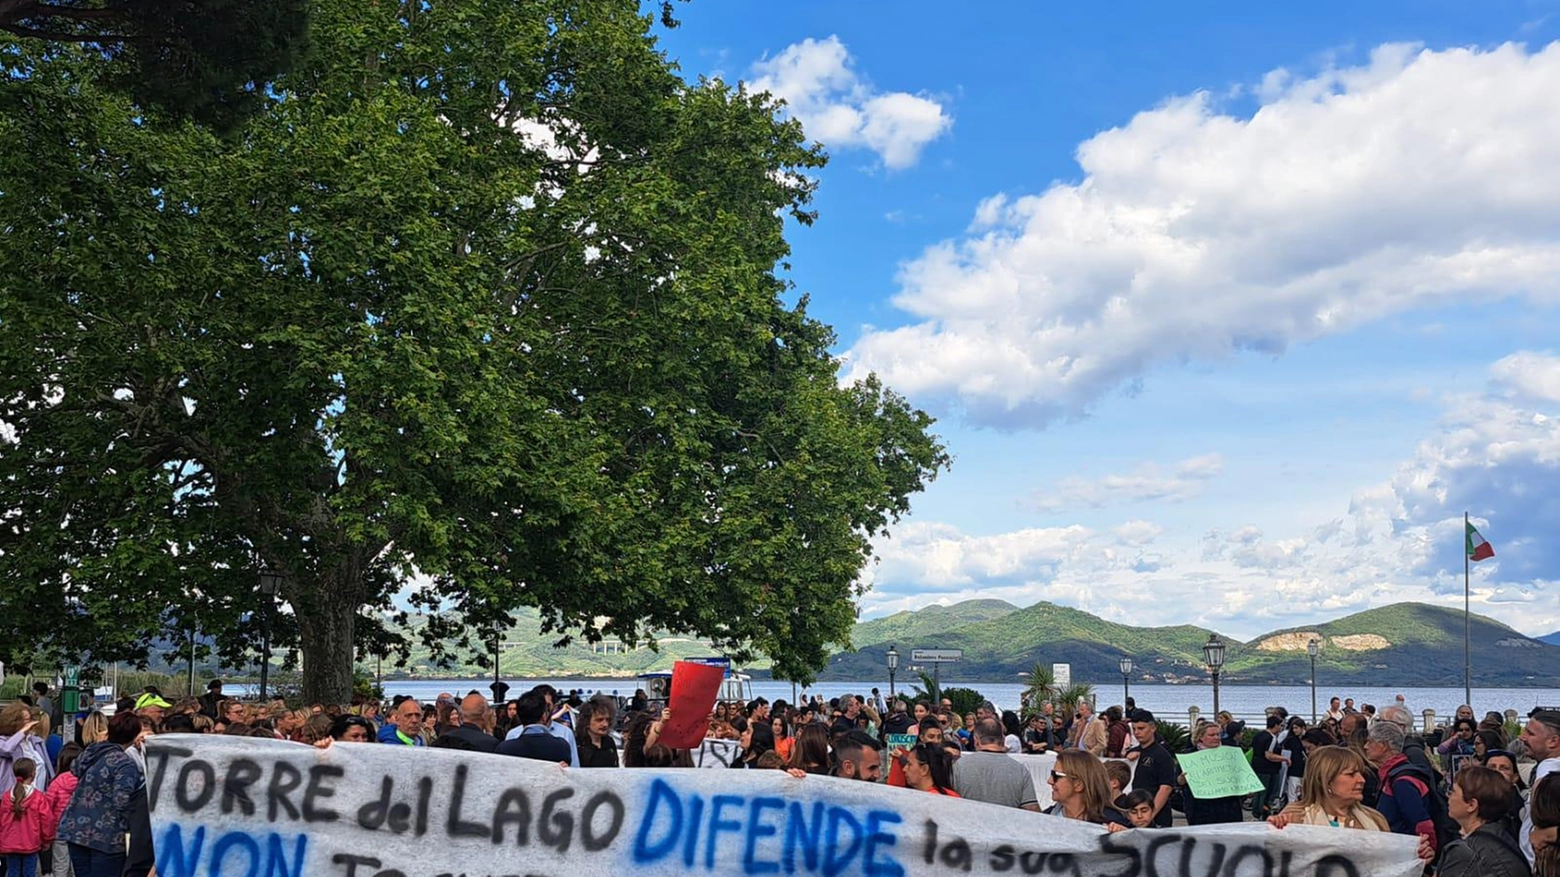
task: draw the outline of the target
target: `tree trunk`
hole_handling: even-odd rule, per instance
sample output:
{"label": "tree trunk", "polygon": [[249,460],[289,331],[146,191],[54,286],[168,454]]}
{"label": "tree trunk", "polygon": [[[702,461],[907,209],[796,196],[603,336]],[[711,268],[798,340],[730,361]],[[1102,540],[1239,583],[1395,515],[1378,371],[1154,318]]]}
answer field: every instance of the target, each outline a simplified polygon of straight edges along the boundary
{"label": "tree trunk", "polygon": [[298,613],[302,667],[303,696],[306,703],[345,704],[350,701],[353,689],[354,637],[358,606],[344,595],[346,589],[323,582],[304,609]]}

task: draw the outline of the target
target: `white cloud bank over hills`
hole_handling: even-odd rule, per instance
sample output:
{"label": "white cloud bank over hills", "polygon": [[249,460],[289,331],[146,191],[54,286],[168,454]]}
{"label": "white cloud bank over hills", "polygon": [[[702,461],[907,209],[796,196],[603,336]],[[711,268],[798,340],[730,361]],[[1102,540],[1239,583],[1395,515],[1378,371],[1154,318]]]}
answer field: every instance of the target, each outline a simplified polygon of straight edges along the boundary
{"label": "white cloud bank over hills", "polygon": [[910,521],[878,545],[882,561],[869,571],[873,586],[863,605],[869,614],[979,597],[1001,598],[1023,606],[1043,598],[1134,624],[1201,623],[1242,637],[1408,599],[1462,606],[1462,511],[1469,511],[1498,554],[1473,568],[1473,607],[1528,634],[1540,635],[1560,628],[1560,545],[1552,536],[1560,526],[1560,355],[1520,351],[1491,365],[1488,386],[1480,393],[1450,398],[1439,430],[1380,483],[1357,491],[1337,518],[1277,539],[1241,521],[1219,522],[1195,544],[1172,544],[1157,521],[1133,520],[1108,531],[1076,525],[1026,529],[991,535],[969,535],[950,525]]}
{"label": "white cloud bank over hills", "polygon": [[832,149],[865,148],[875,152],[888,170],[899,170],[915,165],[923,149],[952,127],[952,119],[939,102],[929,97],[902,92],[878,92],[854,70],[849,52],[836,35],[822,40],[806,39],[754,64],[752,89],[769,92],[786,101],[790,112],[802,122],[806,135]]}
{"label": "white cloud bank over hills", "polygon": [[[1379,47],[1365,65],[1298,78],[1277,70],[1255,92],[1261,106],[1248,118],[1224,114],[1206,92],[1176,99],[1082,143],[1076,154],[1084,178],[1029,196],[995,195],[982,203],[966,236],[933,246],[903,267],[896,304],[914,320],[901,328],[867,329],[848,354],[848,379],[873,371],[921,404],[950,404],[975,423],[1022,429],[1081,415],[1101,396],[1131,385],[1159,364],[1219,360],[1245,350],[1275,352],[1394,313],[1466,296],[1560,299],[1560,117],[1553,104],[1560,87],[1560,43],[1532,53],[1520,45],[1426,52],[1405,44]],[[812,66],[791,62],[788,52],[774,59],[776,81],[835,82]],[[803,102],[797,112],[829,119],[823,110]],[[799,94],[826,91],[815,83]]]}

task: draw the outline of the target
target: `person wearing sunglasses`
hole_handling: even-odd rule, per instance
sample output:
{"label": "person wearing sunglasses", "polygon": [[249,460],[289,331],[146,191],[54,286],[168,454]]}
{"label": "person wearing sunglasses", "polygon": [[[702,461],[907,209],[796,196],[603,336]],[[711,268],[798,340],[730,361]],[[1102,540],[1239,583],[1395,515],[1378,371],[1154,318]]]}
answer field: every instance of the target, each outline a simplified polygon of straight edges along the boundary
{"label": "person wearing sunglasses", "polygon": [[1100,760],[1086,751],[1074,749],[1060,752],[1055,766],[1051,771],[1048,779],[1054,803],[1046,812],[1051,815],[1088,822],[1104,826],[1116,831],[1132,827],[1130,819],[1112,806],[1107,775]]}

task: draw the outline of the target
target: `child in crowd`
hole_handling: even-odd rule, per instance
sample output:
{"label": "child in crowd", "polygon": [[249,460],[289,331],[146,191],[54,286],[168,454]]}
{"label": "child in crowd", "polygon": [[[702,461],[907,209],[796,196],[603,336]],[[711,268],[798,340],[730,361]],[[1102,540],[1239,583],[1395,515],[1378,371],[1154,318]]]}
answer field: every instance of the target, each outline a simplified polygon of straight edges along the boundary
{"label": "child in crowd", "polygon": [[1114,807],[1127,815],[1134,828],[1152,828],[1154,815],[1154,797],[1146,790],[1135,790],[1116,799]]}
{"label": "child in crowd", "polygon": [[[73,763],[82,751],[82,747],[74,742],[65,744],[60,753],[55,777],[48,787],[46,794],[50,809],[55,832],[78,784],[78,779],[72,771]],[[52,848],[54,877],[68,877],[71,873],[67,844],[56,837]]]}
{"label": "child in crowd", "polygon": [[38,877],[39,852],[53,842],[56,820],[48,802],[46,793],[35,792],[33,785],[36,775],[36,764],[31,758],[17,758],[13,766],[15,785],[0,798],[0,854],[4,854],[7,877]]}

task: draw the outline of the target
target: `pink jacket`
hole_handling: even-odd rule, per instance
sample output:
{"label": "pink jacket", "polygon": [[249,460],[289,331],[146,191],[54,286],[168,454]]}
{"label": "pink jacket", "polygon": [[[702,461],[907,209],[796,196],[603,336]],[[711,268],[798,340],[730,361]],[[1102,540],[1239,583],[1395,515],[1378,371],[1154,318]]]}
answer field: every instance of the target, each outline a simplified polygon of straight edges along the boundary
{"label": "pink jacket", "polygon": [[19,818],[14,814],[12,792],[7,790],[0,798],[0,854],[29,854],[36,853],[53,843],[58,817],[52,809],[46,793],[33,792],[23,800],[23,813]]}
{"label": "pink jacket", "polygon": [[59,821],[63,815],[79,782],[79,778],[71,771],[67,771],[62,775],[58,776],[50,783],[46,793],[47,799],[56,829]]}

